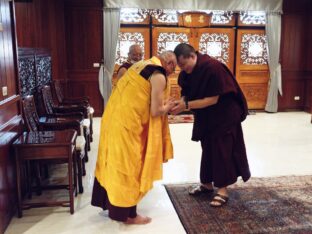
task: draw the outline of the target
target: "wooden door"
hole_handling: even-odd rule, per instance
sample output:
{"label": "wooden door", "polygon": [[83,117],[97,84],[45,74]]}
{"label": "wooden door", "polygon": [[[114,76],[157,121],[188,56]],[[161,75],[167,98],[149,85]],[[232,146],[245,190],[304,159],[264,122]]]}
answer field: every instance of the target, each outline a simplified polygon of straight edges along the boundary
{"label": "wooden door", "polygon": [[231,71],[234,72],[234,52],[235,46],[234,42],[235,34],[235,30],[231,28],[203,28],[201,29],[194,29],[195,39],[194,46],[200,53],[207,54],[226,64]]}
{"label": "wooden door", "polygon": [[[153,34],[152,41],[153,46],[152,49],[152,53],[153,55],[157,55],[164,51],[165,50],[174,50],[174,49],[178,44],[183,42],[186,43],[193,45],[193,34],[191,29],[187,28],[175,28],[155,27],[156,28],[153,28],[152,36]],[[170,86],[170,95],[176,99],[180,99],[181,95],[180,94],[180,88],[177,81],[179,73],[180,73],[180,70],[177,66],[176,72],[168,77],[168,81]]]}
{"label": "wooden door", "polygon": [[236,65],[236,76],[239,83],[246,97],[248,104],[249,109],[264,109],[266,103],[268,91],[269,71],[267,60],[268,59],[267,46],[265,34],[265,30],[259,30],[239,29],[237,35],[237,42]]}

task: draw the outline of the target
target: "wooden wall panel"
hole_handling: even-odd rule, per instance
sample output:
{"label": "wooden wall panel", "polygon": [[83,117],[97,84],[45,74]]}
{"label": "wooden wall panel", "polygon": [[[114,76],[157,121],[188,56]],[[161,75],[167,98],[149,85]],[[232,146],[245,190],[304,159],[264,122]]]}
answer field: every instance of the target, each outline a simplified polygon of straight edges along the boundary
{"label": "wooden wall panel", "polygon": [[[51,51],[52,59],[52,78],[61,80],[66,96],[80,96],[83,93],[91,98],[91,105],[95,107],[95,115],[100,116],[103,111],[103,103],[98,86],[98,68],[93,68],[93,63],[99,63],[103,57],[103,0],[34,0],[30,2],[16,2],[17,34],[19,47],[45,48]],[[82,82],[83,92],[72,90],[72,82]],[[91,82],[94,88],[91,92],[87,87],[85,81],[80,79],[81,76],[88,77],[88,84]]]}
{"label": "wooden wall panel", "polygon": [[[67,58],[68,90],[68,94],[74,97],[84,95],[89,96],[91,104],[95,109],[95,116],[101,116],[103,111],[103,101],[99,90],[98,77],[99,68],[94,68],[92,64],[101,62],[103,55],[103,2],[98,0],[77,0],[71,1],[65,1],[65,18]],[[77,87],[77,90],[72,87]]]}
{"label": "wooden wall panel", "polygon": [[[312,71],[312,47],[310,42],[312,39],[312,33],[311,12],[312,6],[311,1],[307,0],[297,0],[299,1],[284,0],[283,3],[282,28],[281,43],[281,52],[280,57],[282,68],[282,80],[283,96],[279,97],[279,111],[292,110],[308,110],[310,107],[310,101],[311,91],[310,84],[311,78],[310,71]],[[299,97],[299,100],[295,100],[295,97]]]}
{"label": "wooden wall panel", "polygon": [[52,59],[52,69],[53,79],[59,79],[66,80],[66,63],[65,34],[64,11],[64,0],[34,0],[31,2],[19,2],[15,3],[16,7],[16,26],[18,47],[45,48],[51,51]]}
{"label": "wooden wall panel", "polygon": [[309,14],[308,19],[307,26],[308,24],[307,30],[308,28],[306,43],[307,47],[306,64],[306,70],[305,89],[305,111],[307,111],[311,113],[312,115],[312,42],[311,44],[312,38],[312,13],[311,15],[312,9],[312,4],[310,4]]}
{"label": "wooden wall panel", "polygon": [[[4,233],[5,229],[9,223],[12,216],[14,215],[16,206],[16,184],[13,153],[10,145],[21,132],[22,128],[20,106],[20,98],[18,94],[18,84],[16,76],[16,56],[15,33],[12,2],[8,0],[0,0],[0,22],[2,25],[3,30],[0,31],[0,233]],[[7,86],[8,94],[3,94],[2,89]]]}

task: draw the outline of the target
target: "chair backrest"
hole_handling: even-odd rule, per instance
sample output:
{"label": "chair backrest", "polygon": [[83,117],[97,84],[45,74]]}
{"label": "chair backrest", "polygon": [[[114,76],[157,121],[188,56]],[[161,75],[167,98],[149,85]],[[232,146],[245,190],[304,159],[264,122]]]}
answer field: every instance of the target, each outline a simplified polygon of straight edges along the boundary
{"label": "chair backrest", "polygon": [[42,87],[41,92],[42,97],[44,106],[47,114],[53,114],[53,109],[55,106],[55,104],[54,104],[52,95],[50,86],[47,85]]}
{"label": "chair backrest", "polygon": [[62,103],[64,99],[64,96],[62,90],[61,85],[59,80],[55,80],[51,82],[56,98],[59,103]]}
{"label": "chair backrest", "polygon": [[27,97],[26,95],[22,101],[22,105],[24,116],[24,120],[26,123],[28,131],[34,132],[35,131],[39,131],[39,118],[37,113],[33,95],[28,95]]}

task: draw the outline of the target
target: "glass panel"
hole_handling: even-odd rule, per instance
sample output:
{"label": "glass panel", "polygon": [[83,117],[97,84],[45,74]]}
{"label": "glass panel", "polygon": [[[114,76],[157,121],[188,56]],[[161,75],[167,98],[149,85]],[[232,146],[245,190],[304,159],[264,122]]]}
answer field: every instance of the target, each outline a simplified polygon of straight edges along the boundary
{"label": "glass panel", "polygon": [[118,65],[122,65],[128,58],[129,47],[133,44],[138,44],[141,46],[143,53],[143,59],[144,57],[144,49],[145,45],[144,41],[144,37],[142,33],[120,32],[119,35],[119,39],[117,43],[116,58],[116,62]]}
{"label": "glass panel", "polygon": [[199,51],[202,53],[207,54],[226,64],[227,63],[229,62],[229,52],[230,46],[229,37],[227,34],[221,33],[203,33],[200,38],[199,47]]}
{"label": "glass panel", "polygon": [[267,47],[266,36],[263,34],[244,34],[242,35],[241,48],[241,64],[254,65],[266,65],[267,63],[268,56],[267,51]]}

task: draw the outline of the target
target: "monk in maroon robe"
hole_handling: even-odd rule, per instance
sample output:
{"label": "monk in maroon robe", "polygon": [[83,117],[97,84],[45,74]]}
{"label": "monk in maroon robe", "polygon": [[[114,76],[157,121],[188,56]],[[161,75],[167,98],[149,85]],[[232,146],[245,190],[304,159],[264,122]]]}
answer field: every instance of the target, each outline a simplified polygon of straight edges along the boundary
{"label": "monk in maroon robe", "polygon": [[137,44],[134,44],[129,47],[129,50],[128,57],[127,61],[120,66],[117,72],[117,79],[119,80],[123,75],[132,65],[133,64],[141,60],[142,60],[143,54],[141,46]]}
{"label": "monk in maroon robe", "polygon": [[248,110],[246,100],[235,78],[229,69],[224,64],[209,56],[196,52],[192,46],[182,43],[177,46],[174,51],[178,60],[178,64],[182,70],[178,79],[178,83],[181,88],[181,100],[177,101],[175,107],[171,110],[174,115],[186,110],[191,110],[194,114],[194,123],[193,127],[192,140],[201,142],[202,150],[202,155],[200,171],[200,178],[201,184],[189,190],[189,195],[200,195],[198,194],[213,192],[213,186],[217,187],[218,191],[211,201],[210,205],[214,207],[219,207],[223,205],[228,201],[229,195],[227,189],[228,186],[236,182],[240,175],[245,182],[251,177],[246,152],[241,124],[248,114]]}

